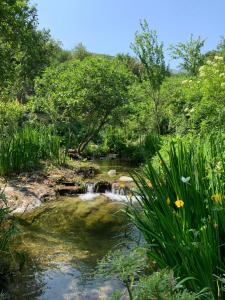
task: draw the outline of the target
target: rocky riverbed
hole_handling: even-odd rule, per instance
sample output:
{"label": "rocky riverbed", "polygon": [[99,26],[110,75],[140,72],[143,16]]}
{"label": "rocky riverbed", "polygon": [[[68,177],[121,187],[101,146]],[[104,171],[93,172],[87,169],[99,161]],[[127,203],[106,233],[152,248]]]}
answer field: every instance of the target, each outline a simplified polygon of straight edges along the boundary
{"label": "rocky riverbed", "polygon": [[[93,192],[100,193],[110,192],[115,190],[119,193],[125,194],[132,185],[129,181],[129,179],[126,168],[124,172],[120,167],[119,171],[113,170],[110,170],[110,166],[106,169],[99,167],[99,165],[88,162],[77,162],[67,167],[60,168],[52,166],[47,168],[42,171],[35,171],[31,173],[24,173],[0,180],[0,188],[4,192],[8,205],[13,213],[22,213],[26,211],[30,211],[38,207],[43,203],[56,200],[60,196],[85,194],[88,190],[88,184],[93,184]],[[126,179],[123,181],[119,180],[122,175]],[[109,172],[113,171],[113,175]]]}
{"label": "rocky riverbed", "polygon": [[[5,289],[11,299],[66,299],[89,300],[107,299],[116,288],[123,289],[121,283],[114,278],[107,280],[98,280],[94,275],[97,261],[110,251],[130,244],[133,236],[127,223],[127,219],[122,211],[125,207],[125,201],[129,195],[125,195],[127,189],[132,187],[133,183],[129,178],[127,167],[111,165],[107,167],[88,163],[78,163],[67,168],[52,167],[47,169],[8,178],[7,182],[1,181],[1,186],[5,191],[7,202],[12,210],[19,234],[14,241],[13,246],[19,258],[18,271],[13,272],[5,284]],[[111,199],[110,194],[117,198]]]}

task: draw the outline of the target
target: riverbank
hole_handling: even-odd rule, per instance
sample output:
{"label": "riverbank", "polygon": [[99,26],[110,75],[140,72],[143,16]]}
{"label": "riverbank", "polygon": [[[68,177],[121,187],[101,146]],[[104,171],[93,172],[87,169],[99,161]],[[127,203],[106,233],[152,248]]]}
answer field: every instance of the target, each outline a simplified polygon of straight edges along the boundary
{"label": "riverbank", "polygon": [[[23,213],[27,211],[31,211],[46,202],[57,200],[59,196],[84,194],[87,190],[88,183],[93,184],[96,192],[103,193],[107,190],[110,192],[114,184],[119,190],[119,178],[122,176],[128,176],[130,168],[127,165],[121,166],[118,162],[112,163],[107,166],[107,162],[98,162],[101,164],[98,164],[92,161],[86,161],[70,160],[66,166],[60,167],[47,163],[43,164],[43,169],[25,173],[4,178],[0,178],[0,188],[4,191],[8,206],[13,213]],[[115,168],[111,174],[109,172],[111,167]]]}

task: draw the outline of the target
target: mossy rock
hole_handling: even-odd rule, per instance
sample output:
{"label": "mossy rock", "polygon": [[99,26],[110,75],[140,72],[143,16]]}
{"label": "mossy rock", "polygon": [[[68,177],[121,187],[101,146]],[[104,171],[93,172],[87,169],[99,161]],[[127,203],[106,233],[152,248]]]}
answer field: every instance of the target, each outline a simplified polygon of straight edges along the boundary
{"label": "mossy rock", "polygon": [[65,197],[60,200],[53,203],[48,203],[32,212],[26,213],[18,217],[19,222],[32,230],[44,230],[48,232],[63,233],[73,232],[75,235],[77,232],[84,231],[106,233],[110,231],[116,231],[121,225],[125,223],[125,216],[120,210],[123,204],[119,203],[114,203],[104,196],[102,195],[91,201],[84,201],[76,197]]}
{"label": "mossy rock", "polygon": [[75,174],[79,176],[81,176],[86,179],[87,178],[92,178],[96,176],[96,175],[100,173],[100,169],[94,166],[83,166],[81,167],[80,167],[76,169],[75,170]]}
{"label": "mossy rock", "polygon": [[58,186],[56,187],[56,191],[60,196],[71,195],[76,195],[85,193],[86,189],[84,185],[77,185],[73,184],[75,185],[66,185]]}
{"label": "mossy rock", "polygon": [[95,185],[94,191],[98,193],[105,193],[107,191],[111,191],[112,186],[110,182],[106,181],[98,181]]}

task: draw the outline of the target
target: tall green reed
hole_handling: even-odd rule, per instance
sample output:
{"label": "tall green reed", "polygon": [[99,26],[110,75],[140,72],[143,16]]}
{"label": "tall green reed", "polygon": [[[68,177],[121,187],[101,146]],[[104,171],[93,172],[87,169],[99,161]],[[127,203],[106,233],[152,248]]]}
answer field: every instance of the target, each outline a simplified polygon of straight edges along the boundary
{"label": "tall green reed", "polygon": [[220,137],[186,146],[181,142],[171,144],[168,153],[168,162],[158,153],[162,165],[157,170],[149,161],[142,174],[134,173],[134,178],[138,188],[137,198],[140,206],[131,205],[128,211],[128,215],[143,234],[150,248],[149,254],[157,263],[160,268],[170,267],[174,269],[177,276],[194,278],[186,282],[194,291],[207,287],[214,299],[224,299],[225,295],[223,286],[225,281],[224,275],[225,269],[225,184],[224,138]]}
{"label": "tall green reed", "polygon": [[30,170],[38,166],[41,160],[48,159],[54,160],[60,163],[64,160],[64,158],[60,148],[60,138],[54,133],[52,129],[42,126],[37,127],[25,126],[24,128],[20,129],[12,134],[12,135],[0,140],[0,175],[5,175],[7,174]]}

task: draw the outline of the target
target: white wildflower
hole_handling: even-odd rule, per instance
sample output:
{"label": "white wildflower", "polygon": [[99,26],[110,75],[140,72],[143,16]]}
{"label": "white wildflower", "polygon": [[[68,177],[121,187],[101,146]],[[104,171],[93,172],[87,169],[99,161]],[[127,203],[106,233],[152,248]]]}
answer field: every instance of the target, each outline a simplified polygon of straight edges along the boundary
{"label": "white wildflower", "polygon": [[182,176],[181,179],[182,182],[184,183],[188,183],[190,181],[190,177],[186,177]]}
{"label": "white wildflower", "polygon": [[219,61],[223,61],[223,57],[219,56],[215,56],[214,59]]}

